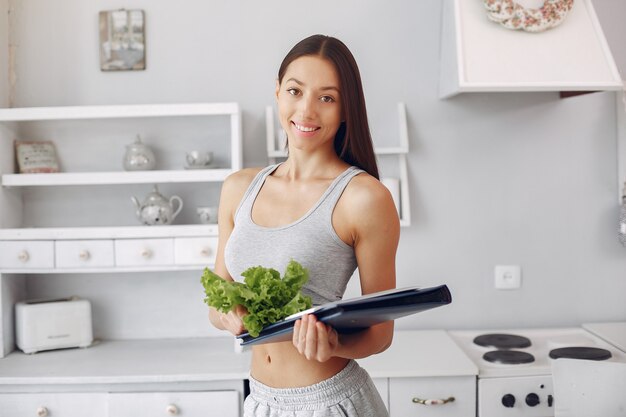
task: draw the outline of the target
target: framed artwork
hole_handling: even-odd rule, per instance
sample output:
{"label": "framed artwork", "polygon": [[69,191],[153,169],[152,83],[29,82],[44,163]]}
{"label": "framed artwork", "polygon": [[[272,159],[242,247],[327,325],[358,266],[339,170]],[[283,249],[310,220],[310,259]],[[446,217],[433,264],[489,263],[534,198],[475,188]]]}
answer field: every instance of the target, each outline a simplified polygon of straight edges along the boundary
{"label": "framed artwork", "polygon": [[54,173],[59,172],[59,165],[54,144],[50,141],[16,141],[15,144],[17,161],[19,173]]}
{"label": "framed artwork", "polygon": [[123,10],[101,11],[99,15],[100,53],[100,66],[102,71],[116,71],[145,70],[145,36],[144,32],[145,24],[144,14],[143,10]]}

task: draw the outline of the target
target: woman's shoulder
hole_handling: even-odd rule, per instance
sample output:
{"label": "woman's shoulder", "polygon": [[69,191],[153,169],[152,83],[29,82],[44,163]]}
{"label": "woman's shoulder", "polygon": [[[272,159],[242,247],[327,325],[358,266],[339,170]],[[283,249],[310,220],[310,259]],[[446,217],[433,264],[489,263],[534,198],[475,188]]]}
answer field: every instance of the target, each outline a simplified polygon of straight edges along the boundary
{"label": "woman's shoulder", "polygon": [[222,200],[232,200],[233,203],[238,203],[241,199],[256,176],[263,168],[244,168],[233,173],[227,176],[222,186]]}
{"label": "woman's shoulder", "polygon": [[243,187],[247,188],[252,182],[258,173],[265,168],[255,167],[257,168],[246,168],[236,171],[232,174],[228,175],[223,184],[235,188]]}
{"label": "woman's shoulder", "polygon": [[366,172],[361,172],[354,177],[347,186],[346,191],[351,198],[352,199],[358,199],[358,202],[362,203],[375,204],[383,200],[391,199],[391,195],[388,189],[377,179]]}
{"label": "woman's shoulder", "polygon": [[[388,221],[394,223],[398,220],[396,207],[390,192],[379,180],[367,173],[364,172],[357,175],[350,181],[343,194],[343,206],[350,214],[350,218],[357,223],[362,224],[371,224],[371,220],[377,220],[376,224],[385,223]],[[353,210],[357,206],[360,210]]]}

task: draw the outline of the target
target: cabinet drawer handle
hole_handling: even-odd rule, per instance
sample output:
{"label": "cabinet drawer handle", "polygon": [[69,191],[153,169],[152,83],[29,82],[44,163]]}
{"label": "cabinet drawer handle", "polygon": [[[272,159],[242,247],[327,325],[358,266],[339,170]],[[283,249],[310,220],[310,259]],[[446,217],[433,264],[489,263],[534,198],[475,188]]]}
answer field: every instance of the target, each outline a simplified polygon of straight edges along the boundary
{"label": "cabinet drawer handle", "polygon": [[28,261],[30,257],[29,253],[25,250],[22,250],[24,251],[19,252],[18,257],[17,255],[18,260],[24,263],[28,262]]}
{"label": "cabinet drawer handle", "polygon": [[81,250],[79,253],[79,258],[84,261],[85,261],[89,260],[91,256],[89,251],[87,250]]}
{"label": "cabinet drawer handle", "polygon": [[48,415],[48,410],[45,406],[41,406],[37,408],[36,412],[38,417],[47,417]]}
{"label": "cabinet drawer handle", "polygon": [[427,405],[441,405],[449,403],[455,401],[455,397],[450,397],[443,399],[424,399],[416,397],[412,398],[412,402],[416,404]]}
{"label": "cabinet drawer handle", "polygon": [[177,415],[179,412],[178,407],[174,404],[169,404],[166,408],[167,413],[170,415]]}
{"label": "cabinet drawer handle", "polygon": [[203,249],[202,247],[201,253],[200,251],[201,256],[205,257],[209,257],[211,254],[211,248],[209,247],[204,247]]}
{"label": "cabinet drawer handle", "polygon": [[142,249],[141,255],[144,259],[148,259],[152,258],[153,254],[152,250],[148,249],[144,249],[143,251]]}

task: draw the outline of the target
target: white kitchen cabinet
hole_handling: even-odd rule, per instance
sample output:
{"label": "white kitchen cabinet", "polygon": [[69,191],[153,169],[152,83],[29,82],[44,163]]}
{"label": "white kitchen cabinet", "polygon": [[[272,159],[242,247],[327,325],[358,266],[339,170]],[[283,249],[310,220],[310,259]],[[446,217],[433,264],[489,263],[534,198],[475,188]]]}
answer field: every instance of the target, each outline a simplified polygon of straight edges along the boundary
{"label": "white kitchen cabinet", "polygon": [[[411,331],[395,331],[391,346],[383,352],[358,360],[359,364],[369,373],[375,382],[385,378],[388,380],[388,407],[391,417],[424,416],[475,416],[477,367],[465,354],[445,331],[437,330]],[[419,404],[420,400],[444,400],[454,396],[454,400],[441,405],[433,405]],[[384,399],[385,386],[377,383],[377,387]]]}
{"label": "white kitchen cabinet", "polygon": [[[404,103],[398,103],[399,142],[399,146],[395,147],[375,147],[374,151],[377,156],[392,156],[396,157],[395,169],[397,170],[397,181],[390,181],[389,183],[398,183],[398,189],[394,190],[390,189],[393,196],[397,192],[397,198],[393,198],[399,213],[401,226],[409,226],[411,222],[410,211],[410,204],[408,178],[408,168],[407,159],[409,142],[406,115],[406,109]],[[287,154],[285,147],[285,138],[278,138],[275,132],[275,123],[274,108],[271,106],[266,106],[266,140],[268,160],[272,163],[276,163],[277,159],[286,158]],[[381,166],[381,180],[385,184],[384,177],[385,169]]]}
{"label": "white kitchen cabinet", "polygon": [[52,393],[22,393],[0,394],[0,417],[82,417],[86,416],[95,417],[169,417],[177,415],[183,417],[240,417],[240,394],[236,391],[225,391],[206,391],[184,392],[170,391],[166,392],[82,393],[78,392]]}
{"label": "white kitchen cabinet", "polygon": [[108,417],[107,412],[107,393],[20,393],[0,394],[0,417],[7,417]]}
{"label": "white kitchen cabinet", "polygon": [[482,1],[444,0],[443,4],[441,49],[440,96],[444,98],[467,92],[555,91],[581,91],[622,90],[622,81],[598,20],[591,0],[576,0],[571,10],[560,25],[539,34],[507,29],[489,19]]}
{"label": "white kitchen cabinet", "polygon": [[[49,282],[59,275],[104,274],[115,273],[130,276],[135,273],[168,271],[167,277],[187,271],[199,271],[215,262],[217,226],[201,224],[196,213],[196,206],[217,205],[221,184],[228,175],[242,167],[241,116],[238,103],[192,103],[187,104],[45,107],[0,109],[0,289],[0,359],[13,351],[13,303],[30,296],[32,288],[40,299],[59,290],[52,285],[47,289],[27,285],[31,275],[51,274]],[[143,226],[136,217],[131,197],[142,200],[157,185],[164,196],[180,195],[184,202],[182,210],[170,226]],[[61,172],[28,174],[18,172],[14,150],[15,141],[53,141]],[[147,171],[124,171],[123,158],[126,147],[134,142],[137,135],[155,152],[156,169]],[[213,163],[204,169],[186,169],[186,153],[192,150],[213,152]],[[94,279],[91,284],[115,294],[115,284],[106,279]],[[94,315],[107,316],[107,309],[120,308],[110,301],[94,310]],[[107,318],[93,317],[98,326],[117,326]],[[63,291],[74,295],[68,279],[64,281]]]}
{"label": "white kitchen cabinet", "polygon": [[476,415],[476,378],[472,376],[455,376],[449,377],[396,378],[391,378],[389,382],[389,405],[390,417],[418,416],[427,417],[464,417]]}
{"label": "white kitchen cabinet", "polygon": [[171,416],[192,417],[239,417],[239,393],[235,391],[215,391],[201,392],[163,392],[141,393],[113,393],[109,395],[109,410],[108,417],[167,417]]}

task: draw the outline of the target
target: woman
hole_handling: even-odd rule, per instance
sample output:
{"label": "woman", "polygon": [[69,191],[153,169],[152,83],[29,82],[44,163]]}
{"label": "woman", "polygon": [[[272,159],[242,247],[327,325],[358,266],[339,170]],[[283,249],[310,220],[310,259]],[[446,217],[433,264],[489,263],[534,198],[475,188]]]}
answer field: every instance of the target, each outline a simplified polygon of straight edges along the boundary
{"label": "woman", "polygon": [[[351,53],[342,42],[332,37],[314,35],[299,42],[286,56],[279,70],[276,86],[276,96],[280,122],[287,135],[288,157],[285,162],[260,169],[244,169],[229,176],[223,185],[219,211],[219,242],[215,272],[225,279],[240,278],[240,274],[249,267],[259,265],[283,271],[290,260],[296,260],[309,270],[309,281],[302,290],[316,305],[341,299],[349,279],[358,266],[362,294],[395,288],[395,258],[399,235],[399,220],[390,192],[379,182],[358,67]],[[316,320],[315,315],[306,315],[296,322],[292,341],[264,344],[252,347],[251,392],[245,402],[245,416],[383,416],[387,413],[369,375],[353,360],[381,352],[392,343],[393,322],[383,323],[354,334],[340,335],[332,328]],[[227,314],[210,309],[210,319],[214,326],[236,335],[244,331],[241,318],[247,312],[240,306]]]}

